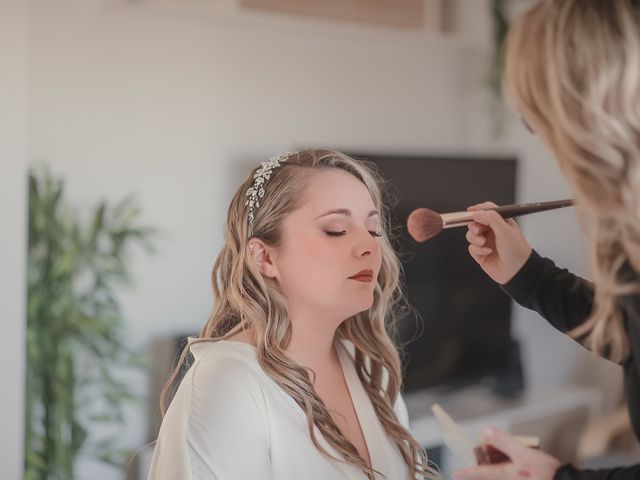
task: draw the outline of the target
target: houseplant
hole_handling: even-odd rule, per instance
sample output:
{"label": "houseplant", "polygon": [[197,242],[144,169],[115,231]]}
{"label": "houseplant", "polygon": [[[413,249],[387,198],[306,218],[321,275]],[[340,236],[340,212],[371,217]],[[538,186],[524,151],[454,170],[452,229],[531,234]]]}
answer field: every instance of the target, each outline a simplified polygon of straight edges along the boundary
{"label": "houseplant", "polygon": [[36,167],[29,172],[29,212],[27,316],[27,361],[25,419],[25,480],[72,480],[75,476],[75,462],[81,450],[91,450],[103,461],[121,466],[129,453],[108,439],[100,439],[94,446],[89,445],[88,429],[97,422],[122,423],[124,403],[138,399],[115,373],[116,368],[142,367],[141,359],[127,349],[122,325],[123,317],[114,289],[131,281],[129,258],[135,245],[152,252],[153,229],[139,225],[140,210],[132,196],[113,204],[100,202],[91,215],[90,221],[83,222],[80,215],[67,205],[63,181],[55,178],[46,167]]}

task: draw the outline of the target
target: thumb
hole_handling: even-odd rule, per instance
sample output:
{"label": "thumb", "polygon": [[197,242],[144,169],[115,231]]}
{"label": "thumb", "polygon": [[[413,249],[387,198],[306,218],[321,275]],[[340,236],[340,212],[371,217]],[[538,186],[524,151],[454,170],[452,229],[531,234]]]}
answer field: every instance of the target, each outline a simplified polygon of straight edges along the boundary
{"label": "thumb", "polygon": [[480,211],[472,211],[472,217],[474,222],[490,227],[496,235],[507,235],[510,231],[512,225],[499,214],[493,210],[482,210]]}
{"label": "thumb", "polygon": [[489,201],[484,201],[486,202],[479,203],[471,206],[467,208],[468,211],[472,211],[485,210],[495,208],[499,207],[498,206],[498,205],[494,203]]}
{"label": "thumb", "polygon": [[513,461],[516,461],[522,454],[527,452],[528,448],[510,435],[494,427],[488,427],[483,430],[482,438],[484,443],[493,447],[505,454]]}

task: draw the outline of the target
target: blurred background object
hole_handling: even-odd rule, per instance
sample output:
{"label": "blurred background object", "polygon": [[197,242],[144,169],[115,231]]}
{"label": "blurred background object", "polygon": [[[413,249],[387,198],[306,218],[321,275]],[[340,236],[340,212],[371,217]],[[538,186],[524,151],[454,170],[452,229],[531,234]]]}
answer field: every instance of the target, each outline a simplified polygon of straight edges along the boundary
{"label": "blurred background object", "polygon": [[613,468],[619,466],[635,464],[640,456],[640,449],[631,425],[628,408],[623,404],[616,409],[592,422],[583,431],[576,448],[576,458],[587,468],[609,467]]}
{"label": "blurred background object", "polygon": [[[131,283],[130,260],[135,246],[141,246],[151,252],[152,229],[139,225],[139,211],[133,198],[128,197],[113,205],[103,201],[90,214],[86,223],[66,202],[64,182],[54,177],[46,167],[41,166],[29,172],[28,260],[25,431],[25,479],[75,479],[75,465],[80,451],[123,470],[132,454],[133,445],[126,446],[123,409],[125,402],[137,402],[140,407],[147,406],[115,372],[119,369],[144,368],[144,354],[130,350],[123,327],[123,317],[117,297],[117,288]],[[96,438],[87,435],[99,423],[107,424],[112,431],[110,437]]]}

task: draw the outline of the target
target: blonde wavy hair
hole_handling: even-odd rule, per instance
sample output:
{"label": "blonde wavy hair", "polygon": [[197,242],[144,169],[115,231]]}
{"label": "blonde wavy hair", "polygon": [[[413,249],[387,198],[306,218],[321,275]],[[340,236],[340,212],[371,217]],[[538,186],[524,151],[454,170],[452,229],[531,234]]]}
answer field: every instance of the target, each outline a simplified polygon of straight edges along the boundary
{"label": "blonde wavy hair", "polygon": [[511,28],[507,40],[504,82],[507,94],[525,119],[551,148],[562,171],[569,181],[579,206],[581,222],[587,233],[589,258],[595,285],[594,308],[588,321],[571,332],[595,352],[619,362],[628,356],[628,347],[619,300],[622,296],[640,291],[640,283],[629,267],[640,272],[640,224],[639,219],[640,195],[640,2],[636,0],[542,0],[535,4]]}
{"label": "blonde wavy hair", "polygon": [[[254,262],[250,261],[247,249],[249,238],[258,238],[270,245],[278,245],[281,240],[281,224],[288,214],[298,208],[306,184],[313,173],[323,169],[341,169],[357,177],[369,190],[375,206],[381,213],[382,231],[387,232],[388,216],[384,210],[376,174],[361,162],[339,152],[310,149],[291,154],[283,165],[275,169],[265,188],[265,193],[251,226],[247,222],[248,210],[245,193],[252,184],[256,169],[252,171],[236,192],[229,207],[223,247],[216,259],[212,273],[214,308],[196,343],[222,340],[250,328],[255,334],[257,357],[262,369],[293,398],[307,416],[309,432],[314,445],[329,458],[354,464],[371,480],[382,475],[368,466],[355,447],[339,430],[326,406],[315,390],[308,370],[287,358],[285,351],[291,337],[292,328],[287,312],[287,302],[272,280],[261,275]],[[347,319],[337,328],[336,337],[351,341],[355,347],[355,366],[359,377],[388,436],[395,443],[414,478],[419,475],[429,478],[438,478],[436,472],[428,466],[426,452],[397,419],[393,407],[401,387],[401,365],[398,352],[387,332],[394,311],[404,298],[400,289],[400,264],[387,235],[379,237],[382,253],[382,263],[371,308]],[[161,394],[161,414],[165,414],[165,396],[186,360],[189,348],[185,348],[176,368]],[[320,445],[314,431],[314,425],[343,458],[336,459]]]}

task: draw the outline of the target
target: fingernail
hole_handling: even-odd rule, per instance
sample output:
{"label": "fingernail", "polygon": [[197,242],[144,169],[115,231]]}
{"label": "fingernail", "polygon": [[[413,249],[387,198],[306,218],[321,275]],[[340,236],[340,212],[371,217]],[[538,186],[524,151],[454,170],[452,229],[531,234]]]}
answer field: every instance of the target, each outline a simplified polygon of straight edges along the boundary
{"label": "fingernail", "polygon": [[486,427],[482,430],[482,434],[486,437],[489,437],[495,434],[496,431],[495,428],[490,427]]}

